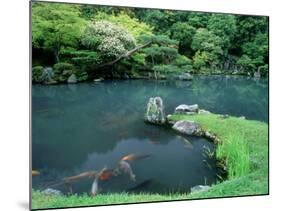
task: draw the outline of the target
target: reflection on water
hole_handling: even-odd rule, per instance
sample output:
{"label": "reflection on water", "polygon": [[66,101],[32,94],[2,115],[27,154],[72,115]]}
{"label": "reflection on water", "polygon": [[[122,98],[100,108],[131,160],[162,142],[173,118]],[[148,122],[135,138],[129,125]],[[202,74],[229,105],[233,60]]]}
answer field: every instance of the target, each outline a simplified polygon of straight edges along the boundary
{"label": "reflection on water", "polygon": [[[137,182],[130,182],[125,175],[121,175],[109,181],[101,183],[103,191],[146,191],[155,192],[178,191],[188,191],[191,186],[202,184],[210,184],[216,181],[217,169],[208,167],[216,165],[214,160],[205,158],[202,154],[204,145],[213,150],[212,144],[203,139],[198,138],[186,137],[193,146],[189,147],[172,131],[158,127],[144,124],[143,117],[148,98],[152,96],[162,96],[166,113],[172,113],[176,106],[183,103],[188,104],[198,103],[200,107],[216,113],[227,114],[244,117],[268,122],[268,82],[263,80],[257,81],[240,77],[197,77],[191,82],[175,81],[177,82],[163,81],[159,82],[138,80],[134,81],[107,81],[103,83],[88,83],[72,85],[45,86],[39,85],[32,85],[32,152],[33,158],[32,162],[33,168],[41,170],[41,176],[34,178],[33,186],[38,189],[42,181],[61,178],[65,176],[74,175],[84,171],[103,168],[105,164],[110,168],[114,168],[121,157],[132,152],[139,153],[152,154],[150,158],[133,162],[132,167],[137,177]],[[75,185],[74,192],[89,192],[91,181],[85,181]]]}

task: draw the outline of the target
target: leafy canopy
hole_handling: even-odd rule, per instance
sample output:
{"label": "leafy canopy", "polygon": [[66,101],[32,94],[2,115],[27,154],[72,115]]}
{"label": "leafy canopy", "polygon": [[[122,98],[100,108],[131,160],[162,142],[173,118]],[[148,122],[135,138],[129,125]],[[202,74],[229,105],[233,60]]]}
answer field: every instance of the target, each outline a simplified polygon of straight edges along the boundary
{"label": "leafy canopy", "polygon": [[79,39],[80,38],[85,27],[87,22],[82,18],[80,16],[80,7],[75,5],[62,4],[52,3],[53,4],[40,3],[34,2],[36,3],[32,3],[32,43],[34,47],[40,47],[49,50],[54,51],[57,57],[62,48],[73,47],[77,47]]}
{"label": "leafy canopy", "polygon": [[134,18],[131,17],[122,11],[122,12],[117,15],[112,15],[114,14],[109,15],[103,12],[99,12],[94,18],[95,20],[100,21],[106,20],[112,23],[120,26],[124,28],[133,35],[135,39],[137,39],[142,35],[152,35],[152,30],[153,28],[149,25],[143,22],[140,22],[138,19]]}
{"label": "leafy canopy", "polygon": [[212,14],[208,21],[207,29],[210,31],[211,31],[217,36],[221,38],[222,47],[225,49],[227,49],[229,48],[234,37],[237,29],[236,26],[236,21],[235,16],[231,15],[221,14]]}

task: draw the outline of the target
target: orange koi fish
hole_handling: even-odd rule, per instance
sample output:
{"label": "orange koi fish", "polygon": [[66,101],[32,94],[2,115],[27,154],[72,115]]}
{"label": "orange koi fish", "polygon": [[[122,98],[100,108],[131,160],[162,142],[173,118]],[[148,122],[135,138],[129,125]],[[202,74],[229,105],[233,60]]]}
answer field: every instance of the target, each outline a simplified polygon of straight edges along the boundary
{"label": "orange koi fish", "polygon": [[95,171],[90,171],[88,172],[84,172],[77,175],[63,178],[63,181],[66,182],[72,182],[80,179],[87,178],[96,177],[94,176],[98,173]]}
{"label": "orange koi fish", "polygon": [[40,175],[40,172],[35,170],[32,170],[32,176],[36,176]]}
{"label": "orange koi fish", "polygon": [[104,171],[103,171],[101,175],[99,177],[100,180],[104,181],[109,180],[112,176],[116,176],[115,175],[113,171],[113,170],[108,169]]}
{"label": "orange koi fish", "polygon": [[121,158],[121,161],[131,161],[147,158],[151,156],[152,155],[138,155],[133,153],[128,155],[127,155]]}

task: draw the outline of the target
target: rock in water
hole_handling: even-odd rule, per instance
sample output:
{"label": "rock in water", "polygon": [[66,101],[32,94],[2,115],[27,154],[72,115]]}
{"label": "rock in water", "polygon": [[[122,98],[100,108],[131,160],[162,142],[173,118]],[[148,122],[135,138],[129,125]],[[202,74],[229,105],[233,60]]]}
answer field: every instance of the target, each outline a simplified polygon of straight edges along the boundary
{"label": "rock in water", "polygon": [[198,185],[193,187],[192,187],[190,191],[191,191],[191,193],[204,191],[208,191],[210,187],[206,185]]}
{"label": "rock in water", "polygon": [[190,105],[182,104],[178,106],[175,109],[175,113],[179,113],[190,114],[198,113],[199,109],[199,108],[198,104]]}
{"label": "rock in water", "polygon": [[47,195],[55,195],[59,196],[63,195],[61,191],[59,190],[54,189],[50,188],[48,188],[44,190],[41,192]]}
{"label": "rock in water", "polygon": [[180,80],[192,80],[193,78],[193,76],[189,73],[184,73],[178,76],[179,81]]}
{"label": "rock in water", "polygon": [[41,80],[42,81],[46,83],[53,81],[53,79],[54,73],[52,68],[51,67],[47,67],[42,69]]}
{"label": "rock in water", "polygon": [[149,101],[147,105],[147,109],[145,117],[145,120],[151,123],[156,124],[163,124],[166,122],[166,118],[165,118],[163,102],[161,98],[161,97],[153,97],[149,99]]}
{"label": "rock in water", "polygon": [[77,79],[75,75],[76,74],[72,74],[67,80],[68,83],[77,83]]}
{"label": "rock in water", "polygon": [[100,82],[104,80],[103,78],[97,78],[92,81],[96,82]]}
{"label": "rock in water", "polygon": [[203,132],[199,124],[193,121],[184,120],[180,120],[175,123],[172,128],[177,131],[184,134],[189,135],[193,135],[200,136],[204,133]]}
{"label": "rock in water", "polygon": [[253,75],[255,79],[259,79],[261,76],[260,69],[259,69],[253,73],[255,74]]}

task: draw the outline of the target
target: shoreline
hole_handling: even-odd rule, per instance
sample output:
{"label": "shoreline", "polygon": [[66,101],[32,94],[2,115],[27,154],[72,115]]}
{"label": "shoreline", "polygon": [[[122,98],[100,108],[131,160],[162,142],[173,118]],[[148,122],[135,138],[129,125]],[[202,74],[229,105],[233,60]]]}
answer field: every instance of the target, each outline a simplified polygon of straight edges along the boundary
{"label": "shoreline", "polygon": [[[79,81],[76,83],[58,82],[56,81],[49,83],[40,83],[32,81],[32,85],[38,84],[45,85],[53,85],[72,84],[89,83],[94,82],[98,83],[110,80],[119,80],[123,81],[131,80],[129,81],[139,80],[158,81],[179,81],[188,82],[189,80],[191,83],[193,79],[187,80],[174,79],[166,78],[162,78],[158,79],[152,78],[145,76],[141,76],[139,77],[131,77],[127,78],[117,77],[101,77],[95,78],[91,80]],[[267,80],[270,78],[268,77],[264,77],[256,78],[252,76],[248,76],[244,74],[225,74],[221,73],[223,74],[192,74],[193,77],[213,77],[217,76],[222,77],[230,77],[230,78],[234,77],[245,78],[253,80]]]}

